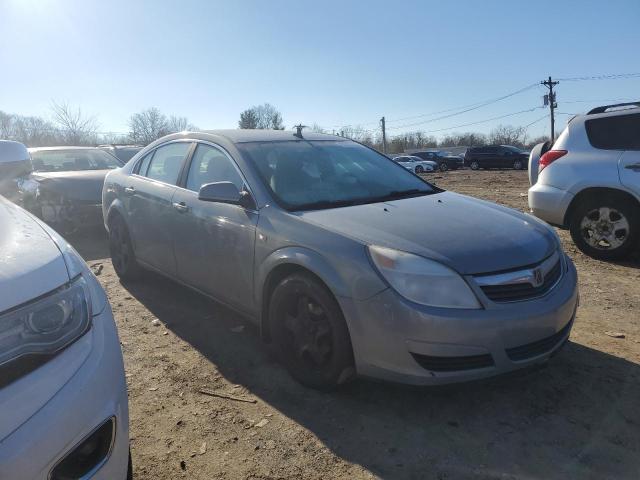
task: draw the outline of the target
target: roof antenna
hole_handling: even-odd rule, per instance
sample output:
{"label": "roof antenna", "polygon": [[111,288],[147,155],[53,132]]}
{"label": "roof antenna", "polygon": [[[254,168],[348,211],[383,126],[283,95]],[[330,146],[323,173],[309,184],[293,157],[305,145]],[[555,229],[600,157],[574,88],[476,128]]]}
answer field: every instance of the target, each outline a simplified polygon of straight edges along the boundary
{"label": "roof antenna", "polygon": [[302,139],[303,138],[302,134],[302,130],[303,128],[307,128],[307,126],[301,124],[293,126],[296,128],[296,133],[293,135],[295,136]]}

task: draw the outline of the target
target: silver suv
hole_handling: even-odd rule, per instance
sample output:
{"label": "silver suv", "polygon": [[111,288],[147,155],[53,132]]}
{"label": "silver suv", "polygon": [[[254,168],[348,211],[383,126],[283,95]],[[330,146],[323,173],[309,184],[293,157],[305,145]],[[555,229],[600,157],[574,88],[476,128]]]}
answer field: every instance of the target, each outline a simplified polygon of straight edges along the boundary
{"label": "silver suv", "polygon": [[531,187],[528,195],[529,205],[534,215],[554,225],[569,229],[576,245],[586,254],[599,259],[611,260],[625,257],[637,247],[640,239],[640,102],[599,107],[573,118],[551,148],[549,144],[540,144],[533,149],[530,156],[529,169]]}

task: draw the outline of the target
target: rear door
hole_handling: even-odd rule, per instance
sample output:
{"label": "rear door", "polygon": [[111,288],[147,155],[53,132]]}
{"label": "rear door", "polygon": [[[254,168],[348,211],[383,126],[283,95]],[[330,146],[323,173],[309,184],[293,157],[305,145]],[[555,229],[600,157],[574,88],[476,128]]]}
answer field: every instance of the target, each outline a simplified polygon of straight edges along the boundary
{"label": "rear door", "polygon": [[150,155],[143,158],[137,167],[137,172],[129,177],[129,184],[125,186],[125,196],[129,196],[127,209],[128,215],[127,223],[129,227],[137,258],[144,263],[153,267],[168,275],[176,276],[176,265],[173,253],[173,239],[169,226],[173,213],[172,200],[184,161],[193,145],[191,141],[177,141],[160,146]]}
{"label": "rear door", "polygon": [[208,183],[227,181],[234,183],[240,191],[248,189],[244,178],[232,158],[220,147],[207,143],[198,143],[182,181],[173,198],[175,209],[172,224],[178,277],[186,283],[224,302],[246,311],[250,311],[253,285],[254,249],[258,212],[236,205],[198,200],[198,192],[201,186]]}

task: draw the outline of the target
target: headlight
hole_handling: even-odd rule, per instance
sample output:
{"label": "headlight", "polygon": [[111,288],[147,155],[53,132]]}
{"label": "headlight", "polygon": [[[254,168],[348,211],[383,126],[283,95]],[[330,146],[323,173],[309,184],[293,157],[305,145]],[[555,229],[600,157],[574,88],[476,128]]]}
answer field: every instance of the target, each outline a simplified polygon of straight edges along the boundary
{"label": "headlight", "polygon": [[411,301],[424,305],[446,308],[478,309],[482,307],[476,297],[462,277],[456,272],[440,263],[412,254],[388,248],[373,246],[368,246],[372,261],[380,273],[399,294]]}
{"label": "headlight", "polygon": [[87,283],[81,275],[76,280],[37,300],[24,305],[0,316],[0,367],[25,355],[52,355],[64,348],[81,336],[91,327],[91,301]]}

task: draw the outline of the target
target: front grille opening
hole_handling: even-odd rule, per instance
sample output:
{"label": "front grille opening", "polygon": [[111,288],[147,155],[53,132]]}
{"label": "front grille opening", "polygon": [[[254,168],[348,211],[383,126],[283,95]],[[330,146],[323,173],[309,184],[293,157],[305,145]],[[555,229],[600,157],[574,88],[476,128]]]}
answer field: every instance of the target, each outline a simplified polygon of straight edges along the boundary
{"label": "front grille opening", "polygon": [[506,349],[507,356],[513,361],[520,361],[529,359],[549,352],[561,342],[563,341],[568,334],[571,328],[572,322],[570,322],[557,333],[543,339],[527,344],[512,348]]}
{"label": "front grille opening", "polygon": [[494,366],[494,360],[490,354],[486,354],[470,356],[448,357],[422,355],[410,352],[418,364],[429,371],[440,372],[446,372],[470,370],[492,367]]}
{"label": "front grille opening", "polygon": [[540,286],[535,287],[529,283],[519,283],[496,285],[484,285],[481,288],[485,295],[491,300],[495,302],[508,302],[525,300],[534,298],[545,294],[556,284],[560,277],[562,272],[562,265],[560,259],[546,275],[543,282]]}
{"label": "front grille opening", "polygon": [[109,454],[113,443],[115,432],[115,418],[112,417],[103,424],[81,442],[52,470],[50,480],[69,480],[82,478],[98,470]]}

